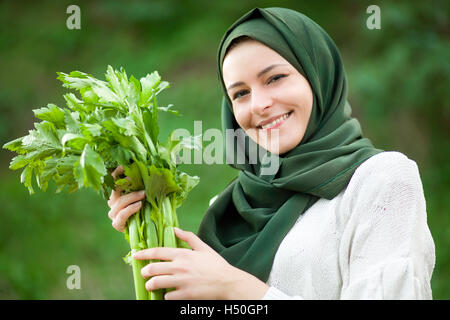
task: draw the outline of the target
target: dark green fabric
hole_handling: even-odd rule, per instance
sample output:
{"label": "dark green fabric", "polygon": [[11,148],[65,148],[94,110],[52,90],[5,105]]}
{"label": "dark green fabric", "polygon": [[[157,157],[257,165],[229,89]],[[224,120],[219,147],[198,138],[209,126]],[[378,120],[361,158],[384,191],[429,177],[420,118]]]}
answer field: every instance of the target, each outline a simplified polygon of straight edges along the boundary
{"label": "dark green fabric", "polygon": [[[233,116],[232,109],[223,81],[221,68],[225,51],[234,38],[246,35],[265,44],[275,50],[308,79],[314,94],[313,109],[304,137],[298,146],[279,157],[279,165],[275,174],[262,174],[263,163],[260,159],[255,163],[249,160],[248,150],[253,142],[248,136],[225,139],[225,155],[229,165],[239,170],[238,175],[221,193],[205,214],[198,231],[199,237],[217,251],[231,264],[254,275],[265,282],[268,278],[275,254],[282,240],[298,218],[320,198],[332,199],[346,188],[354,172],[361,163],[382,150],[376,149],[368,139],[363,137],[359,122],[351,116],[351,108],[347,100],[347,83],[343,64],[338,49],[332,40],[322,28],[303,14],[286,8],[255,8],[236,21],[226,32],[220,44],[218,55],[218,73],[224,95],[222,102],[222,127],[224,134],[227,129],[235,130],[240,128]],[[234,156],[227,156],[232,148],[246,152],[245,163],[237,163],[238,159]]]}

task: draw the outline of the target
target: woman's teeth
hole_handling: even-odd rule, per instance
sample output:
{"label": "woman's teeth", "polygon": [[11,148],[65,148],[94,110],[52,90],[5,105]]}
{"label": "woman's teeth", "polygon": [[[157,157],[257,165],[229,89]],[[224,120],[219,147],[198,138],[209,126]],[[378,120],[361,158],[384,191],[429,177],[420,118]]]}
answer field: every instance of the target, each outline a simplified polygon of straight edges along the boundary
{"label": "woman's teeth", "polygon": [[289,117],[290,113],[290,112],[273,121],[272,122],[265,125],[261,126],[262,129],[266,129],[276,125],[282,121]]}

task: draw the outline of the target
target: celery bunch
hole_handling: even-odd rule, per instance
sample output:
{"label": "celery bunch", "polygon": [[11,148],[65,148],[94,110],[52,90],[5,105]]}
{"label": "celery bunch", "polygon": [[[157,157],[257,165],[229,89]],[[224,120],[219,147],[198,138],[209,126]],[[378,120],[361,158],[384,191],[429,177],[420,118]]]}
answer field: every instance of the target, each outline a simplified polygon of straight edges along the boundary
{"label": "celery bunch", "polygon": [[[171,106],[163,107],[157,106],[157,95],[163,90],[169,87],[169,82],[163,81],[156,71],[138,80],[132,76],[128,77],[124,69],[116,70],[108,65],[106,73],[106,81],[96,79],[92,75],[77,71],[66,74],[58,71],[58,79],[62,82],[64,87],[75,90],[80,94],[68,93],[64,95],[66,106],[62,107],[52,104],[33,111],[39,121],[34,124],[35,129],[29,131],[29,134],[5,144],[3,148],[17,153],[10,163],[10,169],[15,170],[22,169],[21,182],[28,188],[30,195],[34,193],[34,181],[41,190],[46,191],[49,182],[53,181],[57,188],[56,192],[66,191],[70,193],[82,188],[92,188],[101,193],[107,199],[111,191],[117,187],[121,188],[125,193],[145,189],[146,199],[140,211],[129,219],[125,233],[125,237],[130,244],[131,252],[123,259],[132,266],[136,299],[163,299],[164,290],[148,293],[145,288],[145,282],[139,271],[147,262],[131,259],[131,254],[139,250],[156,246],[175,247],[185,246],[175,237],[173,227],[179,226],[176,210],[185,200],[192,188],[198,184],[199,178],[195,176],[190,176],[177,168],[177,154],[182,148],[195,149],[201,148],[201,140],[197,137],[188,137],[176,140],[172,133],[164,144],[158,141],[158,111],[179,114]],[[120,165],[124,167],[124,176],[114,180],[111,175],[112,171]]]}

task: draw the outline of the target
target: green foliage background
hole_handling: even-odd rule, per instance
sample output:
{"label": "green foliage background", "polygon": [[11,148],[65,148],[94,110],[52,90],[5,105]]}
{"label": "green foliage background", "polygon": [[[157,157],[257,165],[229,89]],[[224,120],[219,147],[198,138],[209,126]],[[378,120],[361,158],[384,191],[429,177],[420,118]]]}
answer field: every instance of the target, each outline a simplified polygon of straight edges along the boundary
{"label": "green foliage background", "polygon": [[[303,12],[321,25],[334,39],[341,51],[347,70],[349,85],[349,100],[366,136],[380,149],[401,151],[418,164],[427,203],[428,221],[436,246],[436,264],[432,280],[434,299],[450,299],[450,165],[449,161],[450,109],[449,77],[450,73],[449,1],[287,1],[209,1],[205,0],[139,1],[61,1],[1,1],[0,9],[0,144],[26,134],[35,120],[31,110],[44,106],[48,103],[63,104],[62,94],[66,91],[56,79],[56,72],[84,71],[102,79],[108,63],[116,68],[123,66],[129,74],[139,78],[155,70],[172,86],[160,94],[160,105],[172,104],[184,117],[161,114],[161,139],[177,128],[187,128],[192,134],[194,120],[202,120],[203,131],[209,128],[220,128],[220,91],[216,70],[217,47],[224,32],[236,19],[253,7],[285,6]],[[13,154],[2,149],[0,156],[0,299],[134,299],[131,269],[120,259],[129,251],[123,236],[111,227],[106,202],[91,190],[84,190],[71,195],[55,194],[53,189],[30,196],[19,180],[19,173],[9,171],[8,166]],[[202,179],[178,212],[182,228],[195,232],[211,198],[223,189],[237,173],[225,165],[194,165],[183,165],[183,170]],[[381,8],[381,30],[369,30],[366,26],[366,7],[375,3]],[[81,30],[69,30],[66,26],[66,7],[77,3],[81,9]],[[81,290],[68,290],[66,268],[77,264],[81,270]]]}

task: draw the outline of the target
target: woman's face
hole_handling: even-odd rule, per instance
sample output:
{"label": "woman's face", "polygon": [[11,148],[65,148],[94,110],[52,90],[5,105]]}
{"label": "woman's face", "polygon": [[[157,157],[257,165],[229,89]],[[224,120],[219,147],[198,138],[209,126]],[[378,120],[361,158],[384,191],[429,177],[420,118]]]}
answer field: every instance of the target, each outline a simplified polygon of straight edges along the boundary
{"label": "woman's face", "polygon": [[[278,53],[260,42],[249,40],[238,44],[227,53],[223,63],[223,77],[228,95],[231,101],[236,121],[251,139],[273,154],[284,154],[298,145],[304,136],[312,110],[313,100],[312,90],[307,79]],[[278,140],[276,132],[278,128]]]}

